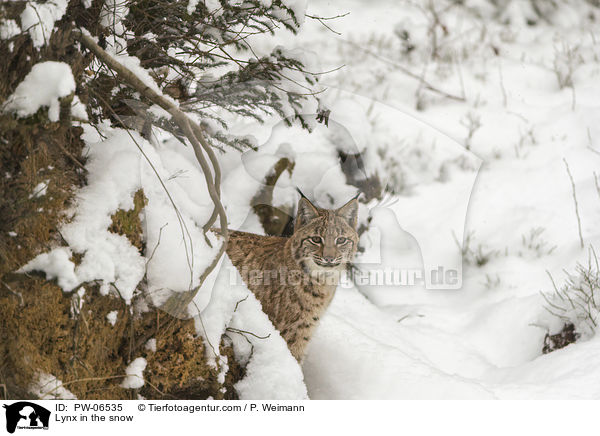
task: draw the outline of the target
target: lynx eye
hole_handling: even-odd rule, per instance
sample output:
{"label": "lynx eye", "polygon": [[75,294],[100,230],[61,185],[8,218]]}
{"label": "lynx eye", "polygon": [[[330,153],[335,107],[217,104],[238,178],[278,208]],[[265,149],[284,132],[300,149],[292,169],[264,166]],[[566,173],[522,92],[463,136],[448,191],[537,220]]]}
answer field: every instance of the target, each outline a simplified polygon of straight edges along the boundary
{"label": "lynx eye", "polygon": [[315,244],[321,244],[322,242],[322,238],[319,236],[314,236],[309,238],[310,242],[314,243]]}
{"label": "lynx eye", "polygon": [[345,244],[348,240],[347,238],[343,237],[338,237],[336,240],[336,244],[341,245]]}

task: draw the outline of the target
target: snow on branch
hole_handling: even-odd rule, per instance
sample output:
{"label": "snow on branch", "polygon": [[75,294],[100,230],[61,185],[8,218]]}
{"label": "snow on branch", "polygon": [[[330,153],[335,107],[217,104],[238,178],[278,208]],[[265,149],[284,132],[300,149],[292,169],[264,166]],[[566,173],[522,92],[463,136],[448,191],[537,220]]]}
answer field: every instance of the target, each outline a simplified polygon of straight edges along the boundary
{"label": "snow on branch", "polygon": [[182,130],[192,146],[197,160],[203,172],[210,197],[214,205],[213,213],[202,229],[206,234],[219,217],[220,231],[223,238],[223,242],[217,255],[201,275],[198,286],[186,293],[183,297],[179,294],[171,298],[165,305],[164,309],[173,315],[181,315],[185,313],[187,306],[192,300],[206,278],[218,263],[225,250],[228,238],[227,221],[227,216],[220,197],[221,170],[214,152],[207,141],[200,126],[195,122],[172,101],[148,85],[133,72],[109,54],[97,44],[91,36],[82,31],[74,31],[75,37],[101,61],[109,68],[115,72],[119,78],[140,93],[141,95],[171,114],[172,118]]}

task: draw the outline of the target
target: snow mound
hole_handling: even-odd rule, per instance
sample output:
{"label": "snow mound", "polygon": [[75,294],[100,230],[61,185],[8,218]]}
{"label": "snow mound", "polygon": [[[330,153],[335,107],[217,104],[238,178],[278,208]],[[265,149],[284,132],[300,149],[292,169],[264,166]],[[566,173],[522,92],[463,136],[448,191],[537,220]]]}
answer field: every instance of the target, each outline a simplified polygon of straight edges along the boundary
{"label": "snow mound", "polygon": [[143,357],[138,357],[131,362],[125,370],[126,376],[121,384],[122,387],[128,389],[136,389],[141,388],[144,384],[143,372],[146,368],[147,362]]}
{"label": "snow mound", "polygon": [[64,387],[61,380],[59,380],[53,375],[42,372],[38,374],[38,378],[29,388],[29,392],[41,400],[73,400],[78,398],[74,394]]}
{"label": "snow mound", "polygon": [[242,400],[259,399],[307,399],[307,392],[299,364],[291,354],[286,343],[262,310],[260,303],[244,284],[241,277],[229,259],[225,256],[217,273],[208,305],[196,318],[196,328],[207,343],[207,357],[215,366],[219,359],[217,346],[223,333],[232,339],[236,360],[246,364],[246,376],[234,386],[239,396]]}
{"label": "snow mound", "polygon": [[33,259],[16,272],[25,273],[36,271],[44,271],[48,280],[57,279],[59,285],[64,291],[69,292],[75,288],[80,282],[75,273],[75,264],[70,260],[72,253],[70,249],[64,247],[60,247],[39,255]]}
{"label": "snow mound", "polygon": [[118,315],[118,311],[116,310],[109,312],[106,316],[107,321],[113,326],[116,324],[117,319]]}
{"label": "snow mound", "polygon": [[49,61],[35,64],[25,78],[17,87],[14,93],[9,97],[3,110],[14,112],[20,117],[25,117],[33,115],[42,107],[48,107],[48,117],[50,121],[56,122],[59,118],[60,107],[59,98],[65,97],[75,91],[75,81],[71,69],[69,65],[61,62]]}
{"label": "snow mound", "polygon": [[55,22],[61,19],[66,12],[68,4],[68,0],[54,0],[48,2],[40,3],[32,1],[27,3],[25,8],[20,17],[22,30],[23,29],[28,31],[35,47],[39,49],[48,42],[53,31]]}
{"label": "snow mound", "polygon": [[145,349],[146,349],[152,352],[156,352],[157,348],[157,343],[155,338],[152,338],[148,340],[145,345]]}
{"label": "snow mound", "polygon": [[[102,139],[90,130],[86,133],[88,184],[77,192],[70,221],[62,225],[60,231],[69,248],[60,247],[39,255],[20,269],[24,272],[37,270],[46,272],[48,278],[58,278],[59,285],[67,292],[82,282],[102,281],[101,292],[107,293],[111,285],[128,304],[138,284],[147,273],[148,293],[156,305],[160,306],[172,292],[184,292],[197,285],[201,274],[217,253],[219,245],[213,235],[212,248],[207,244],[201,228],[212,212],[210,200],[202,187],[205,182],[202,174],[190,156],[186,159],[180,143],[157,149],[136,133],[117,129],[105,128],[106,139]],[[132,210],[134,194],[141,189],[148,203],[140,217],[148,249],[147,257],[124,236],[111,232],[112,216],[117,210]],[[75,267],[69,259],[72,252],[83,254],[81,262]],[[187,178],[169,178],[181,168],[188,173]]]}
{"label": "snow mound", "polygon": [[480,383],[455,374],[444,372],[404,338],[397,334],[398,324],[361,296],[356,289],[338,289],[328,312],[323,318],[310,344],[303,367],[311,399],[471,399],[494,398],[494,394]]}
{"label": "snow mound", "polygon": [[14,36],[18,35],[21,31],[21,29],[14,19],[8,19],[0,21],[0,39],[9,39]]}

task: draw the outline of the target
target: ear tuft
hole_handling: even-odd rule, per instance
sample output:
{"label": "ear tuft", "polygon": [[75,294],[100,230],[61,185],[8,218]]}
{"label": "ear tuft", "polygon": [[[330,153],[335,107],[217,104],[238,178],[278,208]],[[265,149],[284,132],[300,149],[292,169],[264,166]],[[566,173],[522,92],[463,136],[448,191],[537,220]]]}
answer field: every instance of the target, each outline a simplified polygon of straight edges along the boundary
{"label": "ear tuft", "polygon": [[299,201],[297,211],[294,229],[295,231],[304,226],[310,221],[315,218],[319,216],[318,210],[307,198],[303,196]]}
{"label": "ear tuft", "polygon": [[355,230],[357,226],[358,216],[358,201],[356,196],[343,206],[336,210],[336,215],[346,220],[349,225]]}

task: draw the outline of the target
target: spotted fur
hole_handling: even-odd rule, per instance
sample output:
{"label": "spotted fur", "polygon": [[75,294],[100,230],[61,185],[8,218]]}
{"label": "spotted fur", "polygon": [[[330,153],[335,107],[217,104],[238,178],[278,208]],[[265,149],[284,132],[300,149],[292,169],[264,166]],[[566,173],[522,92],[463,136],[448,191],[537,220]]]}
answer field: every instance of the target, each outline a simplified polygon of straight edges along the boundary
{"label": "spotted fur", "polygon": [[318,322],[333,298],[340,275],[355,254],[358,242],[358,235],[356,231],[358,203],[355,198],[339,209],[331,210],[317,208],[305,198],[300,198],[293,234],[290,238],[260,235],[237,231],[231,231],[226,252],[249,288],[260,301],[265,312],[286,341],[291,352],[300,362],[303,358],[306,347]]}

